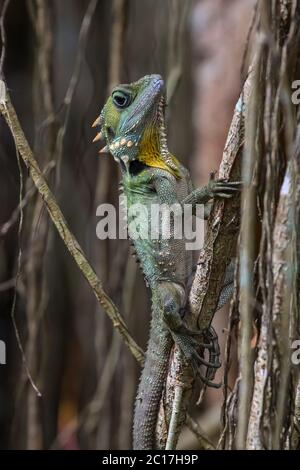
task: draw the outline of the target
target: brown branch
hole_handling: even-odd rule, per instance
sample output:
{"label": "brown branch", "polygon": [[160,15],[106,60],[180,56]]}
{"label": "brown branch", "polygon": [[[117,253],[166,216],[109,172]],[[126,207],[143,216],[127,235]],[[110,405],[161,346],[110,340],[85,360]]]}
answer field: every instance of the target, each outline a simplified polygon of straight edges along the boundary
{"label": "brown branch", "polygon": [[[258,190],[263,196],[263,214],[260,229],[256,232],[261,233],[259,259],[259,283],[262,299],[262,313],[257,356],[254,366],[254,386],[251,392],[251,406],[246,445],[247,449],[283,449],[291,445],[288,433],[293,432],[292,413],[293,408],[292,373],[290,361],[290,341],[297,336],[298,308],[298,259],[297,238],[299,222],[296,216],[299,212],[299,162],[299,139],[295,144],[297,107],[291,102],[291,85],[293,77],[297,77],[299,40],[297,21],[300,5],[299,1],[277,0],[277,11],[266,2],[261,1],[259,5],[260,25],[257,36],[259,41],[264,36],[267,53],[267,63],[263,78],[257,81],[261,96],[266,95],[260,107],[264,114],[262,122],[255,126],[253,138],[253,149],[259,150],[262,163],[260,173],[265,174],[265,178],[259,178]],[[280,23],[277,15],[280,10]],[[249,119],[249,127],[253,124]]]}
{"label": "brown branch", "polygon": [[291,364],[290,358],[291,350],[290,326],[291,320],[296,314],[295,305],[296,307],[294,285],[294,280],[297,270],[294,264],[294,254],[297,249],[296,244],[296,239],[294,231],[296,226],[294,215],[295,201],[299,205],[300,198],[299,181],[296,190],[295,186],[295,175],[293,171],[293,165],[291,161],[287,168],[286,174],[281,188],[281,192],[277,210],[276,221],[273,234],[274,240],[274,249],[272,262],[274,279],[273,316],[273,322],[277,346],[277,352],[280,365],[280,388],[277,395],[275,428],[272,447],[275,449],[282,449],[282,430],[284,429],[286,418],[286,405],[288,398]]}
{"label": "brown branch", "polygon": [[201,450],[215,450],[215,446],[212,443],[205,435],[204,431],[203,431],[195,420],[189,416],[187,416],[186,423],[187,427],[196,435]]}
{"label": "brown branch", "polygon": [[[19,218],[21,211],[25,208],[32,198],[36,193],[36,188],[34,185],[28,189],[21,202],[13,211],[8,221],[0,226],[0,237],[6,236],[9,231],[17,222]],[[47,165],[43,173],[45,177],[50,173],[55,166],[55,161],[50,161]]]}
{"label": "brown branch", "polygon": [[0,79],[4,79],[4,74],[3,70],[4,66],[6,51],[6,36],[4,24],[6,12],[10,2],[10,0],[5,0],[1,11],[0,24],[0,32],[2,47],[1,46],[0,66]]}
{"label": "brown branch", "polygon": [[257,129],[261,129],[263,114],[263,99],[259,85],[265,74],[265,43],[260,39],[252,74],[252,88],[246,116],[247,123],[245,133],[245,142],[242,169],[242,177],[243,183],[240,240],[239,269],[239,299],[240,321],[240,379],[238,418],[237,445],[238,449],[244,449],[246,444],[253,379],[253,353],[251,346],[252,327],[254,320],[253,310],[254,288],[253,275],[256,256],[256,241],[257,211],[256,205],[257,195],[257,184],[253,179],[260,155],[256,137]]}

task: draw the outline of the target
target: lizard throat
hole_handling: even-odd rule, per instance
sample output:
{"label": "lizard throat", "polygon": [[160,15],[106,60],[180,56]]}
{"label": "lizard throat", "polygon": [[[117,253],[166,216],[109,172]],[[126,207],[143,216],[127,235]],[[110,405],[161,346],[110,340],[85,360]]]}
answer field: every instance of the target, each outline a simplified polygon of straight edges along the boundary
{"label": "lizard throat", "polygon": [[179,169],[179,163],[175,157],[169,152],[167,144],[167,139],[164,114],[164,98],[161,98],[160,102],[159,102],[157,111],[156,122],[151,124],[150,126],[146,128],[140,143],[139,150],[138,160],[142,163],[148,166],[163,169],[169,172],[177,178],[181,177]]}

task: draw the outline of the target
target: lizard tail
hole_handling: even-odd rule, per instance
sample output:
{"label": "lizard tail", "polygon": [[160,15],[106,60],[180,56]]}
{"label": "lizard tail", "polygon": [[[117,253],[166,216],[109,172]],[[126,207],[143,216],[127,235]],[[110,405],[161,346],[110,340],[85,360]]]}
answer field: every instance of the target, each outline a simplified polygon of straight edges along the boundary
{"label": "lizard tail", "polygon": [[150,333],[146,356],[146,361],[142,372],[135,404],[133,435],[133,450],[150,450],[155,448],[155,432],[160,402],[165,381],[172,344],[172,338],[161,317],[160,313],[155,308],[153,311]]}

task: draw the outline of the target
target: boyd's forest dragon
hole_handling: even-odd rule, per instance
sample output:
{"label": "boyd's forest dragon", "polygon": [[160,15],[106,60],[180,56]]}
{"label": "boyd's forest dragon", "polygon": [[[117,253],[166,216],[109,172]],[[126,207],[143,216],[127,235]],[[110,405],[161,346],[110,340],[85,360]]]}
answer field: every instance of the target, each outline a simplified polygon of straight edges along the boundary
{"label": "boyd's forest dragon", "polygon": [[[215,197],[224,198],[231,197],[239,188],[239,182],[228,182],[212,179],[205,187],[194,189],[187,169],[169,152],[167,144],[165,118],[166,99],[164,82],[159,75],[148,75],[133,83],[117,86],[112,92],[99,116],[92,126],[100,129],[94,141],[105,140],[106,145],[99,153],[110,153],[121,167],[123,193],[127,200],[127,210],[136,203],[141,204],[146,208],[144,218],[139,213],[139,224],[149,226],[152,204],[180,205],[191,204],[194,208],[198,204],[206,204]],[[188,281],[191,276],[193,265],[193,252],[186,249],[186,239],[176,239],[172,231],[169,238],[162,237],[160,233],[154,238],[133,237],[133,244],[146,280],[151,290],[152,298],[152,315],[150,336],[135,405],[133,437],[133,449],[153,449],[155,445],[154,439],[159,405],[165,383],[169,358],[172,347],[175,342],[191,365],[207,385],[214,385],[209,379],[215,374],[201,374],[200,365],[216,369],[220,364],[216,361],[205,361],[199,353],[199,345],[194,331],[190,331],[183,320],[188,293]],[[208,341],[213,337],[209,331]]]}

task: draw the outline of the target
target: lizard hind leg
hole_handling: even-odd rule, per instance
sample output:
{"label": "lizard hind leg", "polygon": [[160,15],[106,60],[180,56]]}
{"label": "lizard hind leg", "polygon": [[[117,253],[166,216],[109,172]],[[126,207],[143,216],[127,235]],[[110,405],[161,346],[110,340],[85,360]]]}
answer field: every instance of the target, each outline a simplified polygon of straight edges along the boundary
{"label": "lizard hind leg", "polygon": [[[180,348],[186,359],[192,367],[194,374],[200,378],[203,383],[207,386],[215,388],[220,388],[222,384],[213,382],[217,369],[219,369],[221,365],[220,360],[220,350],[217,337],[212,327],[209,328],[209,329],[202,333],[205,342],[200,342],[192,336],[185,333],[173,333],[172,335],[174,340]],[[208,360],[204,359],[205,350],[208,350]],[[202,367],[207,368],[203,374]],[[197,333],[198,336],[201,333]],[[195,334],[193,331],[192,335]]]}
{"label": "lizard hind leg", "polygon": [[[185,291],[180,285],[172,282],[161,282],[158,289],[161,309],[164,321],[168,328],[176,345],[179,347],[185,358],[191,366],[194,371],[206,385],[216,388],[220,388],[221,384],[212,383],[216,370],[221,366],[219,359],[220,353],[216,334],[212,328],[209,328],[207,332],[203,335],[200,331],[194,331],[188,328],[184,323],[181,313],[186,301]],[[200,352],[200,349],[203,354],[206,348],[210,354],[206,361]],[[204,376],[201,370],[201,366],[206,366],[206,371]],[[201,342],[197,338],[200,334],[205,342]]]}

